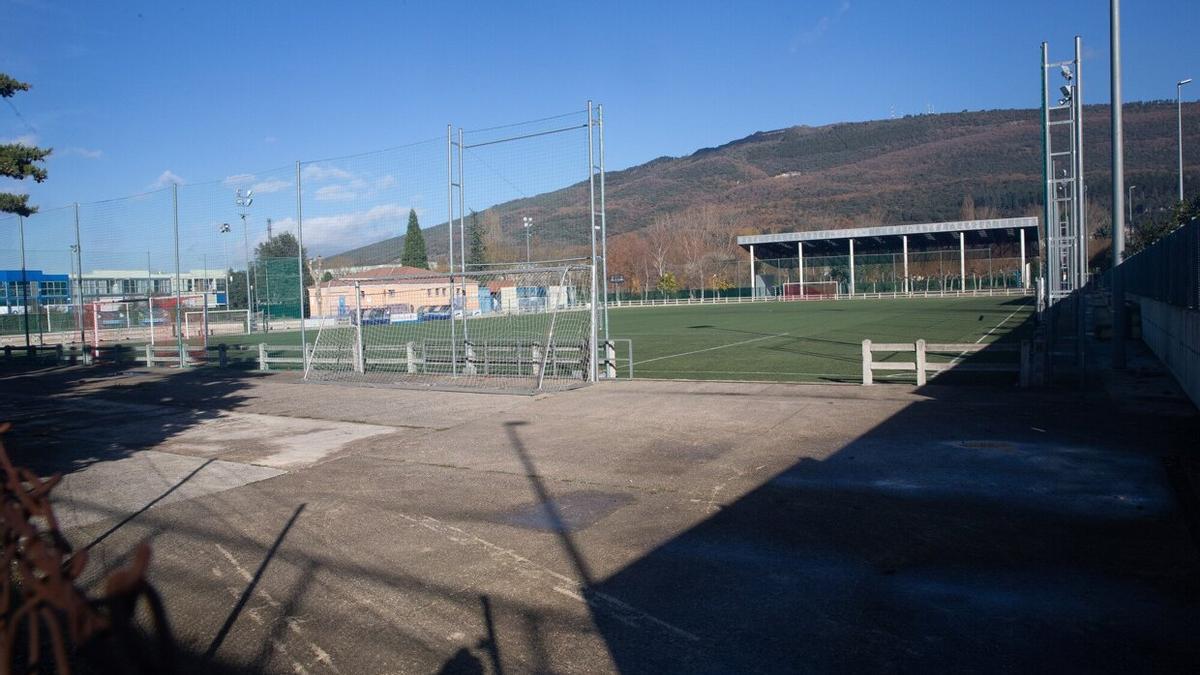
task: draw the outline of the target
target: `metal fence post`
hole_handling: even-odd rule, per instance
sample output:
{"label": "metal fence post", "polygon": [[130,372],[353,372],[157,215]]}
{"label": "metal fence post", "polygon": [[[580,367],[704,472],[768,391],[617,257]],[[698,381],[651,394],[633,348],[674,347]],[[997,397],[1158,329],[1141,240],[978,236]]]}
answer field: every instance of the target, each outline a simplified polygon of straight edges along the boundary
{"label": "metal fence post", "polygon": [[258,347],[259,353],[258,362],[259,360],[259,371],[269,371],[269,365],[267,351],[267,345],[264,343],[259,343]]}
{"label": "metal fence post", "polygon": [[356,336],[355,369],[357,373],[365,373],[365,362],[361,299],[362,295],[360,283],[356,280],[354,284],[355,298],[355,320]]}
{"label": "metal fence post", "polygon": [[[304,372],[308,373],[308,354],[306,338],[306,314],[305,309],[307,294],[304,282],[305,268],[303,234],[301,171],[301,161],[296,161],[296,202],[297,236],[298,245],[297,262],[299,274],[299,288],[300,340],[302,361],[301,365]],[[228,287],[226,291],[228,299]]]}
{"label": "metal fence post", "polygon": [[[173,228],[175,263],[175,294],[176,300],[175,313],[176,335],[178,350],[179,367],[183,369],[186,365],[186,349],[181,320],[182,304],[182,288],[180,258],[180,246],[178,208],[178,183],[172,183],[173,218]],[[153,317],[151,317],[151,330],[153,333]]]}

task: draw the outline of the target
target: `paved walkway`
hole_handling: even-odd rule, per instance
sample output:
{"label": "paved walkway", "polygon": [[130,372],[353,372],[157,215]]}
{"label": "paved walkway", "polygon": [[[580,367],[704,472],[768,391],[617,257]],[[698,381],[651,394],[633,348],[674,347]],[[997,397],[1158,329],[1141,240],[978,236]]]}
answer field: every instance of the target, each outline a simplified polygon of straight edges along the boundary
{"label": "paved walkway", "polygon": [[69,472],[58,497],[76,545],[93,544],[92,583],[142,538],[154,544],[153,574],[187,654],[250,670],[320,673],[469,672],[705,672],[939,670],[1193,671],[1200,665],[1199,554],[1163,463],[1197,437],[1196,417],[1153,410],[1116,411],[1104,395],[983,388],[638,382],[601,385],[541,398],[305,385],[286,374],[219,377],[207,373],[60,371],[0,379],[0,417],[17,423],[7,442],[16,457],[45,471]]}

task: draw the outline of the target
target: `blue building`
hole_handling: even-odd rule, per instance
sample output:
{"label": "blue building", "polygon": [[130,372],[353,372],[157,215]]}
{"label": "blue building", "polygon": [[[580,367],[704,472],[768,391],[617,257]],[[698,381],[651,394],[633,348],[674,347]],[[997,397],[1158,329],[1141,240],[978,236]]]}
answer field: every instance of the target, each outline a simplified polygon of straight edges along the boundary
{"label": "blue building", "polygon": [[[66,305],[71,303],[69,274],[47,274],[40,270],[26,270],[24,277],[29,284],[28,301],[30,306]],[[23,303],[22,284],[23,273],[19,270],[0,270],[0,313],[19,313]]]}

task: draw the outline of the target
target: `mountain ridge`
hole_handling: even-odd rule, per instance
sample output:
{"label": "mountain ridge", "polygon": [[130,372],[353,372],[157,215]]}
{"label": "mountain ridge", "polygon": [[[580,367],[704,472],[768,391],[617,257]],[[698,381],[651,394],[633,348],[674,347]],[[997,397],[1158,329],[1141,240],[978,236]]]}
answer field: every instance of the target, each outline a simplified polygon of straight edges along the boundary
{"label": "mountain ridge", "polygon": [[[982,216],[1040,215],[1042,197],[1040,109],[1002,109],[908,116],[896,119],[795,126],[759,132],[679,157],[662,156],[606,175],[606,213],[610,238],[646,229],[658,218],[678,216],[708,205],[730,215],[728,227],[746,232],[827,229],[886,223],[932,222],[958,219],[969,201]],[[538,225],[538,252],[580,252],[587,242],[586,180],[550,192],[493,205],[480,213],[492,230],[491,249],[500,257],[524,259],[524,240],[520,218],[530,216]],[[1175,101],[1130,103],[1124,107],[1127,182],[1139,185],[1135,216],[1170,206],[1176,197],[1175,149],[1176,139]],[[1108,221],[1110,144],[1108,106],[1090,105],[1084,107],[1085,183],[1089,188],[1090,226],[1097,231]],[[404,236],[397,236],[328,257],[331,265],[389,264],[399,256]],[[1185,103],[1185,162],[1188,174],[1196,174],[1200,160],[1200,103]],[[445,223],[423,229],[432,258],[445,257]]]}

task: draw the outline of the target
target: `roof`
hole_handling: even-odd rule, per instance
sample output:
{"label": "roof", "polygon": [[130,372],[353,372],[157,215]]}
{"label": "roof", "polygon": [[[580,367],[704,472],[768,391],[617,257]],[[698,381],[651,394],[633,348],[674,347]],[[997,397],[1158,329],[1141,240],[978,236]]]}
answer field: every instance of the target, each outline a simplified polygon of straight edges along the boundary
{"label": "roof", "polygon": [[[50,281],[69,281],[69,276],[66,274],[48,274],[39,269],[27,269],[24,274],[24,278],[29,282]],[[14,282],[20,282],[23,277],[22,271],[18,268],[13,270],[0,270],[0,280]]]}
{"label": "roof", "polygon": [[1039,221],[1037,217],[1020,217],[896,225],[739,236],[736,243],[743,248],[756,247],[756,257],[795,255],[799,244],[804,242],[806,252],[837,251],[847,250],[851,239],[855,241],[856,251],[895,250],[901,246],[900,237],[910,236],[909,248],[920,249],[957,244],[959,232],[972,244],[1012,241],[1019,238],[1018,231],[1024,231],[1030,245],[1037,241]]}
{"label": "roof", "polygon": [[359,271],[339,277],[335,280],[346,281],[363,281],[385,279],[407,276],[443,277],[445,274],[422,268],[400,265],[388,266]]}

